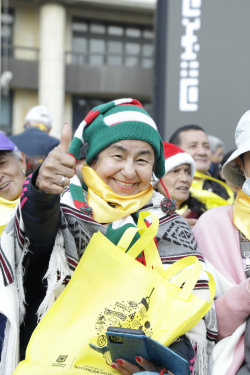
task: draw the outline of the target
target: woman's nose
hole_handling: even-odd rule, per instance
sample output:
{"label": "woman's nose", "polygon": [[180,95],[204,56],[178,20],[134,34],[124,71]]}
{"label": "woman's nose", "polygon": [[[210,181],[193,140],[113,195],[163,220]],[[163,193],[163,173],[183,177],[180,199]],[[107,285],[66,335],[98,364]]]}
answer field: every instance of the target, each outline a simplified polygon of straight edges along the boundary
{"label": "woman's nose", "polygon": [[182,172],[181,176],[180,177],[181,181],[186,182],[188,182],[189,178],[189,176],[186,172]]}
{"label": "woman's nose", "polygon": [[123,165],[122,173],[126,178],[131,179],[136,175],[136,167],[134,163],[130,161],[125,161]]}

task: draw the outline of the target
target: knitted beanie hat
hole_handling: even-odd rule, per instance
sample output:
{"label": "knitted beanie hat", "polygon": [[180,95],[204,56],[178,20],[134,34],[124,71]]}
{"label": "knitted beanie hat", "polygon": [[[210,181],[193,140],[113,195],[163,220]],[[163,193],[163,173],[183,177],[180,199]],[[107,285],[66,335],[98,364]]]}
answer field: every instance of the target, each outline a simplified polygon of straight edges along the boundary
{"label": "knitted beanie hat", "polygon": [[[79,126],[76,132],[69,149],[69,153],[79,161],[81,147],[86,143],[88,144],[86,159],[88,166],[99,153],[110,145],[118,141],[127,139],[144,141],[148,143],[154,148],[156,156],[154,172],[157,178],[161,178],[165,173],[165,164],[163,144],[155,123],[145,110],[139,101],[130,98],[126,99],[119,99],[93,108]],[[86,213],[91,215],[91,209],[86,205],[81,187],[78,179],[74,176],[71,180],[70,187],[71,194],[74,201],[75,206]]]}

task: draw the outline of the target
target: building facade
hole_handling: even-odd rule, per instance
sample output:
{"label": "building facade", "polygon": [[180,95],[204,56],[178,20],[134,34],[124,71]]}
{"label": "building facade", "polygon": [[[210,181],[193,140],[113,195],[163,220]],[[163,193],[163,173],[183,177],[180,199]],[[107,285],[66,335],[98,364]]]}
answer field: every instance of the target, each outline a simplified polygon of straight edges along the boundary
{"label": "building facade", "polygon": [[5,6],[2,10],[1,25],[1,72],[10,71],[13,75],[9,85],[9,93],[1,95],[1,130],[9,134],[22,132],[25,115],[31,107],[42,103],[51,109],[53,120],[51,135],[60,137],[63,124],[67,122],[75,129],[85,116],[89,110],[100,103],[121,97],[134,97],[142,101],[148,111],[152,112],[154,50],[154,14],[157,0],[90,0],[70,0],[52,1],[28,0],[5,0]]}

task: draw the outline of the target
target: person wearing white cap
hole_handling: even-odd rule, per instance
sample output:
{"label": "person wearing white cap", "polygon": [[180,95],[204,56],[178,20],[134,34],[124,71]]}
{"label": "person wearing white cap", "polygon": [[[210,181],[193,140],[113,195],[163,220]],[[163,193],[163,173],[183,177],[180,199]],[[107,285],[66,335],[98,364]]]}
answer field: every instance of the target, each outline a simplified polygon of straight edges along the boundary
{"label": "person wearing white cap", "polygon": [[[199,247],[206,258],[209,270],[213,273],[217,286],[215,306],[218,321],[219,341],[212,353],[210,364],[212,375],[219,375],[249,374],[250,367],[249,362],[245,356],[244,339],[246,320],[250,314],[250,287],[249,283],[250,271],[250,227],[249,223],[250,213],[250,109],[241,118],[237,126],[235,134],[236,149],[223,166],[223,173],[227,181],[240,189],[233,205],[222,206],[206,212],[199,220],[193,231]],[[249,344],[245,347],[249,350]],[[246,335],[245,340],[249,339]]]}
{"label": "person wearing white cap", "polygon": [[190,227],[193,227],[202,213],[206,211],[206,206],[190,195],[190,189],[196,168],[194,160],[190,155],[174,144],[163,142],[164,147],[165,167],[165,175],[159,180],[155,179],[156,184],[155,189],[166,197],[169,196],[177,202],[177,213],[186,219]]}
{"label": "person wearing white cap", "polygon": [[21,133],[17,135],[10,136],[9,138],[16,144],[20,151],[31,157],[35,156],[39,156],[46,157],[54,148],[58,146],[59,140],[53,137],[48,134],[51,129],[52,119],[51,113],[47,107],[43,105],[39,105],[30,109],[25,118],[24,126],[25,130]]}

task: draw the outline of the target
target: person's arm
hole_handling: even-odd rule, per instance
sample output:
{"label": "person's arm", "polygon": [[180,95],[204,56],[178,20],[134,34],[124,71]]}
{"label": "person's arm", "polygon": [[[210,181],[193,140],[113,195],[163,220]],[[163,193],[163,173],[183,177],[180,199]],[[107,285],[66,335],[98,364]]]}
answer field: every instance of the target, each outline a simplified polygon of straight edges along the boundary
{"label": "person's arm", "polygon": [[71,136],[71,129],[66,123],[63,129],[60,143],[58,147],[51,151],[40,167],[33,173],[32,177],[24,182],[23,192],[21,196],[21,207],[26,233],[31,242],[29,249],[33,257],[39,256],[47,254],[52,250],[59,225],[60,209],[60,195],[63,191],[65,186],[70,185],[70,178],[74,176],[75,160],[68,152]]}
{"label": "person's arm", "polygon": [[243,282],[237,285],[233,286],[223,295],[219,297],[215,300],[215,304],[216,312],[218,323],[218,332],[219,330],[218,338],[219,340],[226,337],[230,335],[247,319],[250,314],[250,301],[249,282],[249,278]]}
{"label": "person's arm", "polygon": [[[212,273],[214,277],[216,285],[216,293],[215,306],[218,323],[218,338],[219,340],[232,334],[247,318],[250,314],[250,293],[248,289],[249,280],[244,279],[244,271],[241,257],[238,230],[233,226],[232,217],[232,209],[229,205],[223,207],[215,208],[208,211],[201,216],[193,230],[198,245],[206,260],[208,271]],[[236,270],[242,266],[242,274]]]}
{"label": "person's arm", "polygon": [[36,189],[35,182],[39,171],[39,167],[25,182],[23,191],[24,195],[21,199],[21,210],[25,228],[25,232],[31,243],[29,249],[32,253],[32,257],[39,257],[46,254],[51,251],[54,245],[56,235],[59,226],[60,204],[60,195],[48,194]]}

